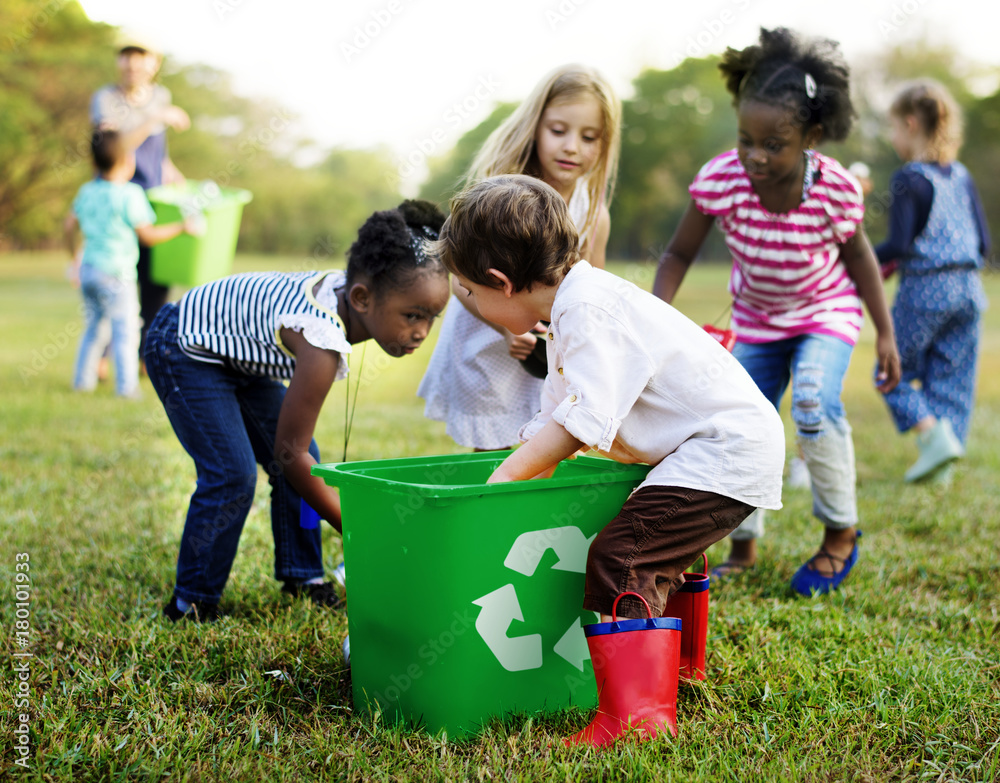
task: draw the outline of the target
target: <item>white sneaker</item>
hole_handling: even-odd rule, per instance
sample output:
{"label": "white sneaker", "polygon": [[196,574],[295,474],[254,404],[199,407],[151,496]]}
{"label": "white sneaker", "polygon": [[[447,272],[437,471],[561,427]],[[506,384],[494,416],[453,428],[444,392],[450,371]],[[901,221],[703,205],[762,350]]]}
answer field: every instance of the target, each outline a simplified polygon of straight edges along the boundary
{"label": "white sneaker", "polygon": [[334,569],[332,573],[332,577],[336,581],[346,590],[346,571],[344,562],[342,560]]}
{"label": "white sneaker", "polygon": [[795,456],[790,460],[789,467],[789,476],[785,486],[794,489],[808,489],[811,485],[811,480],[808,468],[805,462],[802,458]]}
{"label": "white sneaker", "polygon": [[350,647],[349,636],[350,635],[346,636],[342,645],[342,651],[345,664],[349,667],[350,665]]}

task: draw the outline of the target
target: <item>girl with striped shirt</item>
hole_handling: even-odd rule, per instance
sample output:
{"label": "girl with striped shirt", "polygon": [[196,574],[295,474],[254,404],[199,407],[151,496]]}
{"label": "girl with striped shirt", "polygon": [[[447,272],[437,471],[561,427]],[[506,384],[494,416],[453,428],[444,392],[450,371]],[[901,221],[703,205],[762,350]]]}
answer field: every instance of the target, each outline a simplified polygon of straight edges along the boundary
{"label": "girl with striped shirt", "polygon": [[375,213],[366,221],[349,251],[347,271],[238,274],[189,290],[179,302],[162,308],[151,326],[144,351],[148,374],[178,438],[195,463],[198,478],[182,534],[174,594],[163,613],[174,622],[188,615],[199,621],[216,619],[221,595],[235,557],[242,528],[254,498],[258,463],[266,469],[271,487],[271,516],[275,547],[275,576],[288,594],[304,594],[320,605],[337,607],[342,601],[331,583],[324,580],[320,530],[299,525],[302,500],[340,531],[340,504],[336,492],[309,472],[320,456],[312,435],[321,409],[333,382],[348,376],[347,360],[353,345],[371,338],[393,358],[411,353],[421,345],[449,296],[448,274],[439,260],[427,255],[425,243],[436,238],[445,217],[430,203],[407,201],[394,210]]}
{"label": "girl with striped shirt", "polygon": [[[843,379],[861,327],[863,300],[877,331],[877,389],[886,394],[900,379],[900,363],[876,258],[861,226],[864,210],[860,186],[838,162],[812,149],[823,140],[844,140],[854,117],[849,95],[848,69],[834,41],[800,39],[787,29],[761,30],[759,45],[726,52],[720,65],[738,115],[738,146],[704,165],[689,189],[692,200],[662,258],[653,291],[669,303],[714,223],[722,230],[733,260],[729,289],[733,299],[732,321],[738,339],[733,352],[776,408],[791,381],[792,416],[811,479],[814,513],[825,527],[820,550],[793,575],[792,588],[805,595],[836,589],[858,559],[855,463],[851,431],[840,400]],[[731,534],[731,556],[713,572],[718,576],[752,567],[757,559],[757,540],[763,533],[763,511],[757,511]]]}

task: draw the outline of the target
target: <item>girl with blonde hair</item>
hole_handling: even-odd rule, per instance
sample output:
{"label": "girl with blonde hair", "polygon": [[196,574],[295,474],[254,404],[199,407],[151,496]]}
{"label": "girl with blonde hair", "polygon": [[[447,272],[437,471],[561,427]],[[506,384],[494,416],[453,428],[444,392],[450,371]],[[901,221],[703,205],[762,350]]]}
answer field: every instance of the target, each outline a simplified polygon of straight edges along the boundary
{"label": "girl with blonde hair", "polygon": [[[465,176],[465,185],[499,174],[527,174],[550,184],[565,200],[580,236],[581,255],[593,265],[603,269],[610,226],[608,207],[614,188],[620,142],[621,106],[609,83],[595,69],[569,64],[551,71],[503,124],[490,135]],[[446,423],[446,433],[460,445],[479,450],[505,449],[518,442],[518,430],[539,411],[542,380],[536,367],[544,367],[538,335],[547,330],[540,322],[533,331],[519,335],[481,318],[468,294],[453,280],[453,297],[441,327],[440,337],[417,394],[426,400],[425,416]]]}

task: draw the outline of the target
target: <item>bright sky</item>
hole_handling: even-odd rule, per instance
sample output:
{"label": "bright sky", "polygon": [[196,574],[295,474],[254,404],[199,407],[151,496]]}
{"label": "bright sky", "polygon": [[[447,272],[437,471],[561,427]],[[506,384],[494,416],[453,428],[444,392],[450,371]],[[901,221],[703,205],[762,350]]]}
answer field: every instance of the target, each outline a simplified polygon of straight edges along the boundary
{"label": "bright sky", "polygon": [[600,69],[625,98],[630,95],[630,82],[645,67],[668,69],[687,56],[702,56],[755,42],[760,27],[786,26],[839,40],[849,61],[924,35],[934,42],[951,43],[971,60],[1000,67],[1000,48],[983,9],[993,7],[974,0],[844,0],[834,3],[763,0],[507,0],[501,3],[449,0],[81,0],[89,18],[126,28],[158,47],[175,63],[203,62],[233,74],[236,91],[249,97],[271,97],[300,117],[294,129],[325,146],[371,147],[382,143],[391,147],[404,178],[404,190],[415,188],[424,173],[424,158],[446,152],[458,137],[483,119],[496,101],[520,101],[549,69],[568,62],[580,62]]}

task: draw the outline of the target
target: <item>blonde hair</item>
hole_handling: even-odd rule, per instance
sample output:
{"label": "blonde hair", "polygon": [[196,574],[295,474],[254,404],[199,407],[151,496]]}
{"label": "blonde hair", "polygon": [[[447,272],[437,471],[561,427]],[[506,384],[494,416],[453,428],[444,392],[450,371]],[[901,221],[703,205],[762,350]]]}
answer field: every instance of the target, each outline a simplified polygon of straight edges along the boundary
{"label": "blonde hair", "polygon": [[589,209],[580,233],[592,241],[596,233],[597,220],[602,205],[610,204],[614,190],[620,146],[622,106],[607,80],[595,69],[573,64],[559,67],[550,72],[504,122],[489,137],[472,163],[464,183],[465,187],[488,177],[504,174],[524,174],[541,178],[535,147],[535,136],[543,114],[549,106],[570,104],[586,97],[595,99],[599,105],[603,121],[600,154],[592,170],[587,176]]}
{"label": "blonde hair", "polygon": [[898,92],[890,107],[891,114],[902,119],[911,116],[915,118],[926,140],[928,155],[932,161],[944,164],[955,160],[963,141],[963,120],[961,110],[948,90],[940,83],[932,79],[924,78],[906,84]]}
{"label": "blonde hair", "polygon": [[441,230],[439,240],[431,245],[431,253],[439,258],[448,270],[476,284],[499,289],[503,284],[488,271],[496,268],[510,279],[515,291],[530,290],[534,284],[553,286],[558,284],[572,265],[579,260],[579,237],[563,197],[553,188],[540,179],[529,175],[511,174],[483,179],[469,186],[450,201],[450,213]]}

